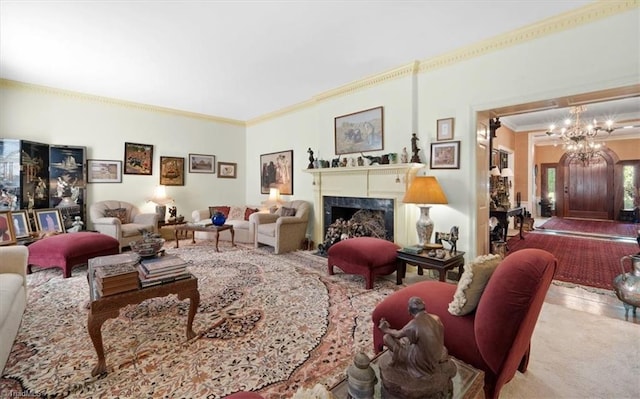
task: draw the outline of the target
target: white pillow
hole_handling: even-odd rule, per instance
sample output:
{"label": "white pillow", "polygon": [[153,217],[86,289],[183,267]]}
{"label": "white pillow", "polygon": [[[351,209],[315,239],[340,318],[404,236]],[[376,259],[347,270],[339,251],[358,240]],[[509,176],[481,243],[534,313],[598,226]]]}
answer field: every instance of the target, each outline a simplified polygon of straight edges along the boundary
{"label": "white pillow", "polygon": [[495,254],[483,255],[479,256],[470,263],[464,266],[464,271],[459,280],[453,299],[448,308],[449,313],[460,316],[468,314],[475,310],[479,302],[481,296],[492,274],[502,259],[501,255]]}

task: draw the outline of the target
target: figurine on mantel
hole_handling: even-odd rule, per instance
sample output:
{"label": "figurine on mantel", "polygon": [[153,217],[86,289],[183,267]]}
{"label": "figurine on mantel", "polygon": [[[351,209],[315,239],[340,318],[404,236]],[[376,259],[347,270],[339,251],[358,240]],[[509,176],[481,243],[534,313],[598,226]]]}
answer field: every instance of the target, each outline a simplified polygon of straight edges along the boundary
{"label": "figurine on mantel", "polygon": [[309,147],[307,152],[309,153],[309,163],[307,169],[313,169],[314,167],[314,153],[310,147]]}
{"label": "figurine on mantel", "polygon": [[411,140],[412,148],[412,155],[411,162],[414,163],[422,163],[418,154],[420,150],[418,146],[417,147],[417,142],[419,139],[416,134],[417,133],[413,133],[412,136]]}
{"label": "figurine on mantel", "polygon": [[400,162],[403,163],[408,163],[409,159],[408,157],[408,153],[406,147],[403,147],[403,150],[402,150]]}

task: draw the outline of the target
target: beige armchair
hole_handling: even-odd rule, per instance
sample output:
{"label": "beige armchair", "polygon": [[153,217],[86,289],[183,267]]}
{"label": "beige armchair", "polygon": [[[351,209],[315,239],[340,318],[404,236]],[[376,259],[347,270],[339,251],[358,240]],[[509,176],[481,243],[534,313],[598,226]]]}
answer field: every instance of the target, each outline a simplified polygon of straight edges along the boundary
{"label": "beige armchair", "polygon": [[141,230],[151,231],[157,234],[158,228],[158,214],[154,213],[141,213],[137,207],[127,202],[110,200],[93,203],[90,207],[90,219],[95,230],[99,232],[115,238],[119,241],[121,249],[142,238]]}
{"label": "beige armchair", "polygon": [[[258,248],[260,244],[264,244],[274,247],[274,253],[279,254],[293,251],[299,249],[305,237],[311,210],[310,202],[299,200],[289,202],[284,203],[280,209],[275,213],[254,213],[249,218],[250,223],[253,224],[255,236],[255,247]],[[289,210],[296,213],[291,216],[282,216]]]}

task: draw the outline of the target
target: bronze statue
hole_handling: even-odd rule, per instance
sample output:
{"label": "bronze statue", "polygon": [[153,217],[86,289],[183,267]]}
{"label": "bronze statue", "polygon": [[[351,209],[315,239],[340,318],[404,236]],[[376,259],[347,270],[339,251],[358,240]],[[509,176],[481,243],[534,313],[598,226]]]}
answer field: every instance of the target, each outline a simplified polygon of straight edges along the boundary
{"label": "bronze statue", "polygon": [[414,163],[422,163],[418,154],[420,149],[418,148],[417,143],[419,139],[416,134],[417,133],[413,133],[412,136],[411,140],[412,150],[412,155],[411,162]]}
{"label": "bronze statue", "polygon": [[309,158],[309,163],[307,169],[313,169],[314,167],[314,153],[311,148],[308,148]]}
{"label": "bronze statue", "polygon": [[408,302],[408,311],[414,318],[400,330],[391,329],[389,324],[384,318],[380,320],[379,327],[384,334],[384,342],[390,352],[385,353],[380,363],[380,370],[384,395],[386,399],[401,398],[409,399],[416,398],[442,398],[451,397],[453,390],[452,378],[456,375],[456,366],[450,358],[444,343],[444,327],[438,316],[427,314],[422,298],[416,297],[411,297]]}

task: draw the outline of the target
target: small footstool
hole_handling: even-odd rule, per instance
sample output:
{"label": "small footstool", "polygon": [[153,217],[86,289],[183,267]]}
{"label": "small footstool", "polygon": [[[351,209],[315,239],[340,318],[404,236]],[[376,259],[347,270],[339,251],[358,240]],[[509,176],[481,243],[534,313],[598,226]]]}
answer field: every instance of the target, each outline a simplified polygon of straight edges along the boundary
{"label": "small footstool", "polygon": [[372,289],[375,276],[392,274],[397,268],[396,255],[399,248],[396,244],[386,240],[370,237],[358,237],[344,240],[343,240],[331,246],[328,251],[328,271],[329,275],[333,275],[333,269],[335,265],[346,273],[362,275],[366,280],[366,289]]}
{"label": "small footstool", "polygon": [[79,265],[87,264],[89,259],[94,257],[118,254],[120,249],[118,240],[107,235],[95,232],[76,232],[56,235],[41,239],[28,246],[29,253],[28,262],[28,273],[31,273],[31,265],[47,268],[57,267],[63,270],[64,278],[70,277],[72,268]]}

